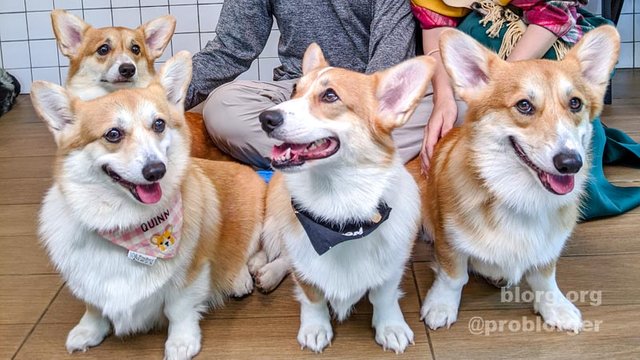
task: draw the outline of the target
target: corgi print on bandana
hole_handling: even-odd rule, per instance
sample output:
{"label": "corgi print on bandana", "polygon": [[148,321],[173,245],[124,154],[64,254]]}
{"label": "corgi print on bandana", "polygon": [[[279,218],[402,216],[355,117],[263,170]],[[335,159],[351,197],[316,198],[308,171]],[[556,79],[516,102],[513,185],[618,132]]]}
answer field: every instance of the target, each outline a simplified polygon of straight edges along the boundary
{"label": "corgi print on bandana", "polygon": [[173,226],[169,226],[164,232],[156,234],[151,238],[150,243],[158,247],[162,252],[166,251],[175,244],[175,238],[173,234]]}
{"label": "corgi print on bandana", "polygon": [[101,236],[115,244],[129,250],[128,257],[133,260],[148,265],[154,265],[156,258],[169,259],[174,257],[178,250],[180,242],[180,237],[183,221],[183,216],[182,199],[179,191],[169,204],[168,208],[164,209],[149,219],[134,227],[125,230],[115,231],[100,232]]}

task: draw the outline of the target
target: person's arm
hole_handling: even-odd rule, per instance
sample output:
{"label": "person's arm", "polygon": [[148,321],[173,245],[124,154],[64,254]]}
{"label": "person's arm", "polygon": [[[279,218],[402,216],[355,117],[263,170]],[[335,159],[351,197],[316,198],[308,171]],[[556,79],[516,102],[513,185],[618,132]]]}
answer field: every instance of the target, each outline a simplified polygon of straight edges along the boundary
{"label": "person's arm", "polygon": [[448,74],[444,66],[440,55],[439,44],[440,35],[448,27],[438,27],[430,29],[423,30],[423,47],[425,54],[429,54],[436,59],[436,69],[432,78],[433,96],[433,108],[427,125],[424,130],[423,145],[420,153],[422,165],[422,170],[426,173],[430,165],[430,160],[438,140],[449,132],[453,127],[458,115],[457,105],[453,88]]}
{"label": "person's arm", "polygon": [[257,58],[263,49],[270,34],[273,20],[268,1],[262,0],[224,1],[216,31],[216,36],[199,52],[193,56],[193,73],[185,103],[185,109],[190,109],[206,99],[210,92],[219,86],[233,80],[250,67],[252,62]]}
{"label": "person's arm", "polygon": [[527,29],[507,59],[509,61],[514,61],[540,58],[551,48],[553,44],[558,38],[562,38],[566,41],[574,43],[578,41],[581,34],[577,30],[574,25],[577,14],[577,5],[569,2],[564,3],[545,0],[513,0],[511,4],[523,10],[523,19],[527,25]]}
{"label": "person's arm", "polygon": [[[414,15],[420,23],[422,29],[423,47],[424,53],[436,58],[436,69],[431,80],[433,91],[433,108],[427,124],[424,129],[423,141],[420,154],[422,169],[425,174],[430,166],[430,160],[437,141],[452,128],[457,118],[457,104],[455,100],[454,91],[447,72],[443,65],[439,50],[439,44],[440,34],[448,28],[456,27],[459,21],[459,16],[464,15],[463,11],[440,4],[439,11],[450,14],[449,16],[438,13],[416,2],[412,2],[412,10]],[[424,5],[435,6],[437,2],[424,2]]]}
{"label": "person's arm", "polygon": [[515,61],[541,58],[552,46],[557,39],[556,35],[545,28],[531,23],[527,28],[507,59],[509,61]]}
{"label": "person's arm", "polygon": [[369,61],[366,69],[366,73],[372,73],[395,65],[411,57],[415,56],[415,24],[408,1],[388,0],[377,0],[374,2],[373,17],[370,27],[371,30],[369,42]]}

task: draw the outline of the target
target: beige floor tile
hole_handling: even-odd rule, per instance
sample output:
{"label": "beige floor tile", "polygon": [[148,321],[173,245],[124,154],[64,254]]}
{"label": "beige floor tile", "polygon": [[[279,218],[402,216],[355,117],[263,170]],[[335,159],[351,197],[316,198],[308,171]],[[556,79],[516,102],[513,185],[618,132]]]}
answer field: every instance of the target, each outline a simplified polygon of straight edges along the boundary
{"label": "beige floor tile", "polygon": [[631,306],[603,306],[582,308],[584,321],[589,321],[590,330],[576,335],[556,331],[544,326],[540,317],[533,314],[527,309],[472,311],[461,311],[457,323],[453,324],[450,329],[440,329],[436,331],[429,331],[435,355],[438,360],[451,359],[577,359],[640,359],[640,307],[636,305]]}
{"label": "beige floor tile", "polygon": [[59,276],[55,275],[8,275],[0,276],[0,325],[17,324],[35,324],[44,312],[51,301],[62,285],[62,281]]}
{"label": "beige floor tile", "polygon": [[0,359],[10,359],[14,355],[29,333],[33,326],[29,324],[15,324],[13,325],[0,325],[0,346]]}
{"label": "beige floor tile", "polygon": [[34,235],[19,235],[10,237],[0,236],[0,265],[0,275],[25,275],[36,274],[55,273],[55,270],[51,264],[45,251]]}

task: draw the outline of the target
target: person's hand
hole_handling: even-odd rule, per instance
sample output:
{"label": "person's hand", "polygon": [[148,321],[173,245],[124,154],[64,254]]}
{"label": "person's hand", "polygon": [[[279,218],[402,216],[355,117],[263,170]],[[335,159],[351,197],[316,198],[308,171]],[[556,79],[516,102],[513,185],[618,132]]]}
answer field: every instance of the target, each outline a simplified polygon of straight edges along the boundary
{"label": "person's hand", "polygon": [[430,117],[427,126],[425,127],[422,147],[420,152],[422,172],[427,175],[434,149],[439,139],[444,136],[452,129],[457,118],[458,112],[456,101],[453,94],[442,97],[434,98],[434,106]]}

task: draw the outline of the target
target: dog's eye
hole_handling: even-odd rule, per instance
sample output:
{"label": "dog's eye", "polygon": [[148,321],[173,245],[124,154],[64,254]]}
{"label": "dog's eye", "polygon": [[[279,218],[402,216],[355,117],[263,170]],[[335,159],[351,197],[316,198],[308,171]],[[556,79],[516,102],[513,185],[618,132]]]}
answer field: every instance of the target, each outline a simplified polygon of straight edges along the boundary
{"label": "dog's eye", "polygon": [[575,97],[570,99],[569,104],[570,108],[572,112],[579,112],[582,108],[582,102],[579,98]]}
{"label": "dog's eye", "polygon": [[97,53],[102,56],[104,56],[108,54],[110,50],[110,46],[107,44],[103,44],[97,49]]}
{"label": "dog's eye", "polygon": [[521,113],[525,115],[531,115],[534,113],[535,109],[529,100],[521,100],[516,103],[516,109]]}
{"label": "dog's eye", "polygon": [[119,143],[122,139],[123,135],[123,131],[117,128],[110,128],[103,136],[108,142],[113,143]]}
{"label": "dog's eye", "polygon": [[327,88],[329,89],[325,90],[321,97],[321,100],[324,102],[328,103],[332,103],[340,99],[336,93],[332,88]]}
{"label": "dog's eye", "polygon": [[157,133],[162,133],[165,129],[165,121],[162,119],[156,119],[152,125],[152,130]]}
{"label": "dog's eye", "polygon": [[131,50],[135,55],[141,54],[140,53],[140,47],[137,45],[132,45]]}

